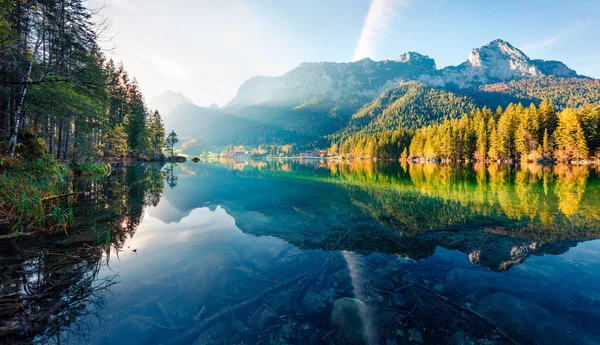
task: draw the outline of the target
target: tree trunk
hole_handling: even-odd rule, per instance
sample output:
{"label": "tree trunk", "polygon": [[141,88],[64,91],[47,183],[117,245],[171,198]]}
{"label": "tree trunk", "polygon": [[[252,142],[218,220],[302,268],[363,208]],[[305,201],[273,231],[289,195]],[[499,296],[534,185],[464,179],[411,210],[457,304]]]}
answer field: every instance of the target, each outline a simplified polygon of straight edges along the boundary
{"label": "tree trunk", "polygon": [[53,157],[55,153],[55,138],[54,140],[55,132],[55,118],[52,116],[51,115],[50,121],[50,125],[49,138],[50,136],[49,145],[49,152]]}
{"label": "tree trunk", "polygon": [[20,121],[22,116],[22,112],[26,95],[28,90],[28,86],[32,71],[34,60],[36,59],[37,53],[41,42],[41,38],[42,37],[38,36],[36,44],[29,62],[29,67],[28,65],[27,72],[22,76],[21,83],[21,90],[19,99],[15,111],[13,112],[11,137],[9,141],[9,147],[10,157],[14,158],[19,130]]}
{"label": "tree trunk", "polygon": [[62,118],[60,119],[59,119],[57,127],[58,127],[58,138],[57,153],[57,157],[55,157],[59,160],[63,160],[63,151],[64,153],[63,146],[63,135],[64,123],[63,125],[64,120]]}
{"label": "tree trunk", "polygon": [[64,154],[63,152],[64,157],[63,158],[65,161],[69,159],[69,148],[70,142],[69,144],[70,139],[71,125],[71,119],[69,118],[66,122],[65,135],[65,139]]}

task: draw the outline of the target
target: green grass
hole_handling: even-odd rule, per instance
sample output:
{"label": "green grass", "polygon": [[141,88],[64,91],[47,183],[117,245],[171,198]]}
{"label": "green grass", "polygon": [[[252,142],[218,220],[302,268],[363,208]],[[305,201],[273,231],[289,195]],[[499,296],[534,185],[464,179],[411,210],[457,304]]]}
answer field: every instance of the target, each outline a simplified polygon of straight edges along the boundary
{"label": "green grass", "polygon": [[87,176],[106,175],[110,170],[110,165],[106,163],[85,163],[80,165],[75,165],[71,164],[70,167],[73,172],[76,176]]}
{"label": "green grass", "polygon": [[109,165],[95,163],[85,164],[76,169],[60,163],[50,156],[45,156],[37,160],[28,162],[6,159],[0,159],[0,223],[8,223],[15,232],[38,231],[65,231],[74,225],[73,203],[74,195],[71,185],[75,175],[82,176],[105,174],[111,169]]}

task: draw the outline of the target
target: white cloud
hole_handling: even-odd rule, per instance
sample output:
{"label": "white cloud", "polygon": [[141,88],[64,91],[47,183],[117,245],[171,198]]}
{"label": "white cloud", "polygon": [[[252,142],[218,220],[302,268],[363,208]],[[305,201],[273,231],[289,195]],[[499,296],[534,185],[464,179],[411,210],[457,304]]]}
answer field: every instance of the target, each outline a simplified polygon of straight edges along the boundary
{"label": "white cloud", "polygon": [[388,28],[390,24],[396,17],[401,6],[407,4],[409,0],[372,0],[364,24],[360,37],[354,52],[353,62],[368,57],[373,57],[376,52],[379,41],[387,35]]}
{"label": "white cloud", "polygon": [[585,19],[583,20],[579,20],[575,22],[568,26],[564,27],[557,32],[539,41],[531,42],[527,43],[522,46],[523,50],[527,52],[533,52],[549,47],[553,46],[565,39],[567,39],[593,23],[592,19]]}
{"label": "white cloud", "polygon": [[157,71],[173,79],[180,80],[190,81],[192,80],[187,69],[185,68],[178,62],[154,55],[150,56],[146,55],[140,55],[143,59],[150,62]]}

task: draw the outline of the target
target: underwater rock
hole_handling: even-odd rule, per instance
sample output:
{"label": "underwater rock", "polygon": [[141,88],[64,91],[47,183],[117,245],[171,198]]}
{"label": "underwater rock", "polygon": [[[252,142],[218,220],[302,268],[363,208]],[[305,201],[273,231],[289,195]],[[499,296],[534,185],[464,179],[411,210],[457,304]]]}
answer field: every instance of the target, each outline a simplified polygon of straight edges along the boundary
{"label": "underwater rock", "polygon": [[264,304],[255,312],[250,321],[250,325],[254,328],[259,331],[264,331],[277,324],[279,321],[277,312],[271,307]]}
{"label": "underwater rock", "polygon": [[221,340],[227,337],[229,333],[229,329],[222,323],[213,326],[201,333],[193,344],[194,345],[215,345],[222,344]]}
{"label": "underwater rock", "polygon": [[372,282],[373,285],[378,289],[386,291],[392,291],[396,288],[393,282],[385,278],[381,279],[380,279],[375,278]]}
{"label": "underwater rock", "polygon": [[386,269],[386,271],[391,272],[396,272],[400,269],[400,265],[397,260],[392,260],[387,264]]}
{"label": "underwater rock", "polygon": [[111,325],[106,335],[108,339],[119,335],[124,344],[125,343],[135,345],[140,345],[145,344],[151,340],[153,333],[157,332],[158,328],[154,324],[150,318],[139,315],[131,315]]}
{"label": "underwater rock", "polygon": [[416,328],[412,328],[408,331],[409,335],[409,340],[415,342],[419,343],[423,343],[423,338],[420,332]]}
{"label": "underwater rock", "polygon": [[304,309],[307,315],[311,317],[315,317],[321,315],[324,311],[326,302],[324,297],[319,294],[312,292],[308,292],[304,295],[303,302]]}
{"label": "underwater rock", "polygon": [[333,309],[331,313],[331,324],[338,329],[337,344],[348,345],[359,344],[363,344],[363,324],[362,319],[364,315],[366,308],[365,304],[361,300],[345,297],[334,301],[333,305]]}
{"label": "underwater rock", "polygon": [[448,345],[473,345],[474,343],[470,340],[468,338],[465,334],[464,332],[460,331],[453,334],[448,341]]}
{"label": "underwater rock", "polygon": [[518,339],[524,343],[533,344],[581,344],[586,343],[566,333],[562,333],[556,332],[556,329],[569,329],[572,333],[576,333],[565,319],[560,316],[555,317],[546,310],[535,304],[521,299],[507,293],[501,292],[497,292],[484,297],[478,304],[476,308],[477,312],[493,323],[497,327],[502,330],[514,339]]}
{"label": "underwater rock", "polygon": [[440,293],[445,293],[447,289],[446,286],[445,286],[441,284],[436,284],[433,289],[434,290]]}
{"label": "underwater rock", "polygon": [[394,307],[401,307],[405,305],[406,304],[406,300],[403,294],[399,292],[394,292],[391,296],[391,300],[393,308]]}
{"label": "underwater rock", "polygon": [[413,285],[417,283],[418,283],[418,279],[416,277],[413,273],[404,273],[406,274],[402,275],[402,281],[405,283],[409,285]]}

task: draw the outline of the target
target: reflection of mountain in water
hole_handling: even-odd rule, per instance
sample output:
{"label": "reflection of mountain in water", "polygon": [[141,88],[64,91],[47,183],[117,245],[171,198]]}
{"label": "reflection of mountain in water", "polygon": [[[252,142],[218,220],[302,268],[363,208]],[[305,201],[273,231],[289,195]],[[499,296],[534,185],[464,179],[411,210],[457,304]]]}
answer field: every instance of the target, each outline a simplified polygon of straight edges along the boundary
{"label": "reflection of mountain in water", "polygon": [[180,174],[177,188],[165,191],[166,200],[183,214],[197,207],[221,205],[236,219],[236,225],[247,233],[280,237],[301,249],[346,250],[362,253],[379,252],[396,254],[416,259],[431,256],[438,246],[461,251],[469,255],[471,261],[495,270],[505,270],[533,255],[564,253],[579,242],[600,237],[600,224],[597,204],[598,188],[585,188],[597,184],[595,172],[586,167],[563,167],[545,168],[534,166],[509,169],[496,166],[455,167],[428,165],[375,164],[368,162],[262,162],[184,165],[175,169]]}
{"label": "reflection of mountain in water", "polygon": [[73,324],[80,316],[95,313],[104,306],[105,300],[102,293],[116,282],[116,274],[101,278],[97,277],[102,267],[109,262],[110,249],[121,250],[124,242],[134,234],[141,220],[144,206],[157,204],[163,188],[163,173],[159,165],[138,165],[119,168],[106,178],[80,181],[74,189],[85,192],[75,200],[74,216],[77,227],[69,235],[55,234],[0,240],[0,261],[2,268],[0,276],[0,344],[43,343],[60,343],[68,336],[85,336],[86,325]]}

